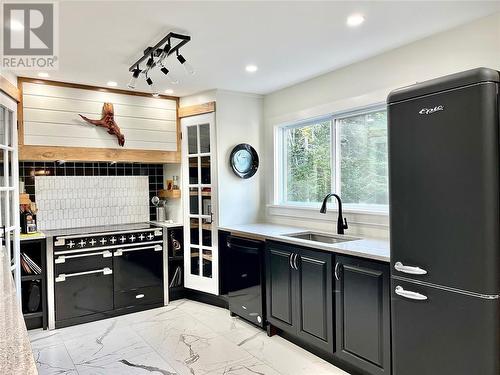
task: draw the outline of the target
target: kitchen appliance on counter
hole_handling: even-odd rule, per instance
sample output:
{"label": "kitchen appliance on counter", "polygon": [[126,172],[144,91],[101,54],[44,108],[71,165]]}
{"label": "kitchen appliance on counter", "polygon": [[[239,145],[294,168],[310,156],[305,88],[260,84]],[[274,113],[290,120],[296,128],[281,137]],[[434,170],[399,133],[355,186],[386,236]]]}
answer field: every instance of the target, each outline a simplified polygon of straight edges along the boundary
{"label": "kitchen appliance on counter", "polygon": [[48,230],[48,257],[50,264],[48,279],[53,283],[53,289],[49,284],[49,328],[61,327],[104,318],[115,315],[164,305],[166,300],[164,290],[164,244],[163,229],[149,224],[109,226],[97,228],[81,228],[58,231],[53,237]]}
{"label": "kitchen appliance on counter", "polygon": [[390,186],[392,321],[393,375],[439,374],[444,375],[500,375],[500,201],[499,72],[490,69],[480,68],[421,83],[393,91],[388,98]]}
{"label": "kitchen appliance on counter", "polygon": [[218,242],[223,244],[223,263],[227,265],[224,283],[228,295],[229,309],[232,315],[237,315],[258,326],[264,328],[266,323],[265,314],[265,309],[264,250],[264,242],[262,241],[239,237],[224,233],[223,236],[223,242]]}

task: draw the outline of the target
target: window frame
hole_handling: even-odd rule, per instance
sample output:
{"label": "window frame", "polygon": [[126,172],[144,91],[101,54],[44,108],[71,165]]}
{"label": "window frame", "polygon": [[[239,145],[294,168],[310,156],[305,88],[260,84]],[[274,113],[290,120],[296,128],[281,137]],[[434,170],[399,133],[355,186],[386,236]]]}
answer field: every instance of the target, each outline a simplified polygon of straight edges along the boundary
{"label": "window frame", "polygon": [[[275,192],[274,197],[275,205],[284,207],[315,208],[319,207],[321,203],[299,202],[287,201],[287,177],[285,164],[287,155],[287,149],[285,145],[285,132],[290,129],[312,125],[327,121],[331,121],[331,128],[330,132],[331,142],[330,152],[331,158],[331,182],[332,190],[336,192],[342,197],[341,184],[341,170],[340,166],[341,156],[341,149],[339,141],[340,126],[338,126],[339,121],[348,118],[380,111],[387,111],[387,106],[384,104],[375,104],[357,109],[344,111],[302,120],[277,126],[277,133],[275,145],[276,149],[275,156],[275,169],[277,172],[275,175]],[[389,205],[363,204],[343,203],[343,207],[346,211],[374,213],[388,213]],[[329,202],[328,206],[335,210],[337,205]]]}

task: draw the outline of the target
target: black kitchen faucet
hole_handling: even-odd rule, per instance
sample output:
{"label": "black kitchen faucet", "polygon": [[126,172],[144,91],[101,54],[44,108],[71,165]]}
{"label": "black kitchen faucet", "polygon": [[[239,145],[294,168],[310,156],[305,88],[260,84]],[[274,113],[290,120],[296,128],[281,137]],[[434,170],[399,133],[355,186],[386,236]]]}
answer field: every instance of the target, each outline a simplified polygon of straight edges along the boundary
{"label": "black kitchen faucet", "polygon": [[334,193],[329,193],[324,199],[320,210],[320,214],[321,213],[325,214],[327,210],[327,202],[330,197],[333,196],[337,199],[338,205],[338,211],[337,230],[337,234],[344,234],[344,229],[348,229],[348,226],[347,221],[342,215],[342,203],[341,199],[338,195]]}

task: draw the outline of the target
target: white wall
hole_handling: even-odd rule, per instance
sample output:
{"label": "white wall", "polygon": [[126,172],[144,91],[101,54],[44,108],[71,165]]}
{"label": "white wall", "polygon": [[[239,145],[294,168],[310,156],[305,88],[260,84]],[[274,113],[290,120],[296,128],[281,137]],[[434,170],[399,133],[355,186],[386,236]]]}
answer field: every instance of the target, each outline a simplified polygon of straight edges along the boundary
{"label": "white wall", "polygon": [[[500,14],[496,14],[459,27],[443,32],[332,72],[265,96],[264,101],[263,160],[264,158],[265,202],[272,206],[274,197],[273,133],[276,125],[298,120],[385,102],[387,95],[392,89],[448,74],[481,66],[500,69]],[[273,222],[287,224],[314,225],[315,228],[330,230],[334,227],[335,214],[331,214],[327,221],[315,211],[293,210],[285,210],[268,205],[266,212],[266,220]],[[348,220],[355,223],[349,233],[382,236],[388,236],[388,221],[387,216],[347,213]],[[303,217],[310,217],[306,222]]]}
{"label": "white wall", "polygon": [[259,221],[261,212],[261,189],[262,169],[260,168],[254,176],[249,179],[241,179],[234,174],[229,163],[230,154],[235,145],[242,143],[247,143],[254,147],[258,154],[261,155],[261,145],[262,111],[262,96],[224,91],[218,91],[216,103],[217,155],[218,160],[219,198],[219,225],[239,224]]}
{"label": "white wall", "polygon": [[[183,221],[182,202],[182,198],[174,198],[172,199],[167,199],[167,219],[172,220],[176,223],[182,223]],[[182,188],[181,164],[173,163],[164,164],[163,173],[164,171],[164,189],[167,189],[166,182],[167,179],[171,179],[175,176],[178,176],[178,180],[179,188]]]}
{"label": "white wall", "polygon": [[263,105],[261,96],[220,90],[212,90],[180,99],[180,107],[216,101],[216,132],[218,189],[219,205],[218,209],[219,215],[218,221],[219,225],[238,224],[242,223],[257,222],[262,219],[262,204],[261,195],[262,173],[260,168],[252,178],[246,180],[240,179],[233,174],[229,164],[229,158],[232,148],[240,143],[249,143],[254,147],[259,155],[261,154],[262,117]]}
{"label": "white wall", "polygon": [[181,107],[191,106],[216,101],[217,91],[218,90],[211,90],[207,91],[188,96],[180,98],[179,105]]}

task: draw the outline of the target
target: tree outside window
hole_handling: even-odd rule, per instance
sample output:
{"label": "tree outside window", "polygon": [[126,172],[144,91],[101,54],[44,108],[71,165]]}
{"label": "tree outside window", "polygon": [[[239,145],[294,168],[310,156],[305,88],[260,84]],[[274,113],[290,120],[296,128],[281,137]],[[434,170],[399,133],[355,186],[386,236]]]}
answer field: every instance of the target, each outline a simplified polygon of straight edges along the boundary
{"label": "tree outside window", "polygon": [[350,206],[387,207],[388,203],[387,119],[386,109],[379,110],[339,117],[332,116],[322,120],[282,128],[283,159],[282,168],[282,192],[281,203],[288,204],[317,205],[330,192],[340,193],[344,203]]}

